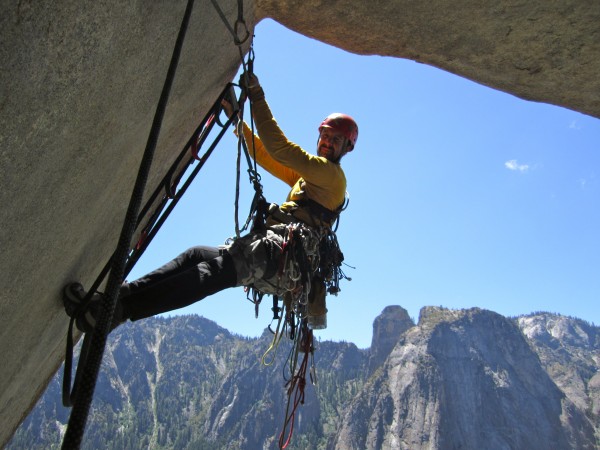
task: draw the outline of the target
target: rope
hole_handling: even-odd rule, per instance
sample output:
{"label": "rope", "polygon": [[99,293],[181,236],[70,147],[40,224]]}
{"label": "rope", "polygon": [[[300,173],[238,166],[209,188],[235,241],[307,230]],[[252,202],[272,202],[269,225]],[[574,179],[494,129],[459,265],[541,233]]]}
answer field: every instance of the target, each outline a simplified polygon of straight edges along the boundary
{"label": "rope", "polygon": [[[257,169],[256,162],[252,165],[245,141],[243,135],[242,125],[244,112],[243,108],[246,96],[242,89],[239,103],[238,120],[236,124],[238,137],[238,148],[236,164],[236,183],[234,209],[235,231],[235,239],[239,238],[242,232],[247,229],[253,216],[258,210],[260,201],[264,199],[262,192],[262,187]],[[241,64],[243,68],[242,76],[249,82],[249,77],[253,70],[254,53],[252,40],[250,43],[247,62],[244,58],[242,46],[251,36],[244,18],[243,7],[243,0],[237,0],[237,19],[233,28],[216,0],[210,0],[222,21],[232,36],[234,43],[238,48]],[[239,208],[240,174],[241,159],[242,147],[249,166],[248,174],[255,190],[255,195],[251,205],[250,212],[244,226],[240,229],[239,222]],[[250,104],[250,112],[252,131],[254,135],[254,124],[252,116],[251,103]],[[241,39],[238,32],[241,26],[246,33]]]}
{"label": "rope", "polygon": [[[236,184],[235,193],[234,212],[235,234],[236,239],[240,238],[241,232],[239,222],[239,203],[240,181],[240,175],[241,153],[241,147],[242,137],[238,137],[237,155],[236,164]],[[242,118],[240,117],[239,123],[242,123]]]}
{"label": "rope", "polygon": [[[236,239],[239,238],[242,232],[247,230],[252,221],[252,230],[263,228],[268,206],[264,197],[260,174],[257,167],[256,156],[256,148],[254,140],[255,133],[254,128],[254,122],[252,110],[252,102],[249,103],[250,113],[250,125],[252,140],[253,158],[251,158],[243,130],[243,105],[247,96],[242,85],[242,91],[239,102],[240,107],[236,121],[236,131],[238,138],[236,168],[236,186],[234,206],[234,214]],[[239,200],[241,165],[241,158],[242,150],[248,166],[248,173],[250,182],[253,186],[255,193],[251,205],[249,213],[243,227],[239,227]],[[248,57],[248,64],[244,64],[245,69],[241,76],[248,79],[252,72],[254,56],[254,53],[251,42]]]}
{"label": "rope", "polygon": [[167,75],[156,110],[146,147],[140,166],[115,254],[111,264],[111,270],[107,285],[107,294],[102,304],[102,313],[99,318],[98,326],[94,330],[90,344],[90,351],[82,374],[80,387],[78,391],[62,445],[62,449],[79,449],[83,437],[108,335],[110,329],[123,276],[131,239],[135,230],[137,217],[145,187],[150,170],[168,99],[175,75],[185,36],[193,8],[194,0],[188,0],[187,5],[173,52]]}
{"label": "rope", "polygon": [[[140,206],[167,102],[194,2],[189,0],[179,33],[159,103],[157,108],[146,148],[129,206],[117,249],[84,299],[84,305],[90,298],[110,271],[102,313],[94,333],[85,335],[80,356],[80,361],[72,392],[69,392],[72,362],[73,338],[72,334],[74,319],[70,321],[67,339],[67,352],[63,385],[63,405],[68,406],[74,405],[62,448],[78,448],[83,434],[106,342],[115,308],[121,282],[141,255],[202,166],[223,135],[226,128],[232,123],[231,119],[223,126],[220,134],[202,158],[198,158],[198,150],[212,126],[212,119],[217,118],[217,123],[220,109],[213,107],[212,116],[200,126],[176,162],[173,168],[179,163],[187,148],[191,147],[193,156],[200,163],[181,189],[175,194],[175,190],[183,172],[173,181],[171,170],[162,182],[168,198],[173,200],[166,211],[161,213],[165,206],[164,201],[154,213],[142,233],[142,237],[132,252],[130,247],[131,239],[149,208],[156,198],[158,189],[137,217],[137,221],[132,220]],[[251,42],[247,64],[244,60],[241,45],[251,36],[243,18],[243,1],[238,0],[238,18],[233,28],[229,25],[217,3],[213,0],[213,4],[234,38],[234,42],[238,48],[245,76],[252,72],[254,54]],[[249,169],[250,179],[256,191],[249,216],[242,231],[246,229],[254,213],[257,222],[260,200],[264,200],[258,172],[254,160],[254,169]],[[241,141],[245,155],[251,168],[251,163],[245,141]],[[237,30],[242,25],[246,35],[241,39]],[[244,103],[241,94],[240,105]],[[217,102],[219,106],[223,93]],[[254,124],[252,120],[252,130],[254,133]]]}
{"label": "rope", "polygon": [[[259,224],[261,204],[267,203],[264,198],[260,181],[260,175],[257,168],[256,158],[251,159],[248,150],[245,140],[242,127],[243,122],[244,106],[246,94],[241,85],[242,91],[239,102],[240,108],[238,115],[239,119],[236,124],[238,137],[238,149],[236,165],[236,190],[234,210],[235,224],[235,239],[239,238],[242,232],[247,230],[254,215],[254,222],[253,229],[262,224]],[[233,27],[230,24],[216,0],[210,0],[222,21],[232,36],[234,43],[238,48],[241,64],[243,71],[242,75],[245,79],[247,87],[249,84],[249,77],[253,72],[254,52],[252,39],[250,42],[247,59],[247,62],[244,58],[242,46],[251,36],[244,18],[243,7],[243,0],[237,0],[237,19]],[[247,161],[249,177],[255,191],[255,195],[251,204],[250,212],[243,227],[239,227],[239,191],[241,156],[242,148]],[[252,102],[249,103],[250,113],[250,120],[252,135],[252,143],[253,153],[255,153],[254,136],[254,124],[252,110]],[[246,33],[241,39],[238,32],[241,26]]]}
{"label": "rope", "polygon": [[[306,381],[306,373],[308,365],[309,355],[313,353],[313,332],[308,328],[306,320],[302,320],[301,331],[296,337],[296,341],[293,350],[293,355],[290,362],[292,376],[287,384],[288,388],[287,394],[288,398],[284,423],[282,431],[279,438],[279,449],[285,449],[291,441],[293,435],[296,411],[300,404],[304,404]],[[295,371],[297,364],[299,352],[303,352],[304,356],[297,372]],[[286,431],[289,425],[288,438],[284,440]],[[292,407],[290,413],[290,405],[292,397],[294,398]],[[311,380],[313,379],[311,369]]]}

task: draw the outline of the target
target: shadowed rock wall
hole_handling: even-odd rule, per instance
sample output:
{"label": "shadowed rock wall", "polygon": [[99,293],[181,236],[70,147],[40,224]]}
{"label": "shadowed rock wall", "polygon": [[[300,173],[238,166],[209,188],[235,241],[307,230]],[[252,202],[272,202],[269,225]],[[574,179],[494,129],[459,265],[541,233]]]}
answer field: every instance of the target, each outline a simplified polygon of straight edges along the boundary
{"label": "shadowed rock wall", "polygon": [[[84,3],[73,0],[50,2],[12,2],[4,0],[0,4],[0,58],[3,66],[0,75],[0,250],[0,351],[4,359],[0,371],[0,446],[5,442],[31,407],[62,360],[67,320],[62,310],[59,291],[66,282],[77,279],[89,285],[114,251],[186,2],[173,0],[119,2],[111,0]],[[270,17],[296,31],[356,53],[403,57],[430,64],[524,98],[555,104],[600,117],[599,41],[600,3],[590,0],[546,1],[542,2],[490,1],[437,2],[435,8],[421,2],[389,1],[246,0],[244,6],[246,21],[250,29],[262,18]],[[238,51],[209,0],[197,0],[160,138],[148,186],[155,185],[225,84],[233,78],[240,62]],[[219,0],[232,24],[238,14],[235,0]]]}
{"label": "shadowed rock wall", "polygon": [[[63,360],[67,321],[59,298],[63,284],[77,279],[89,287],[115,249],[186,4],[182,1],[84,2],[63,0],[55,2],[4,2],[0,16],[2,72],[1,76],[0,175],[2,180],[0,230],[0,352],[3,358],[0,373],[0,446],[9,438]],[[232,38],[208,0],[196,2],[166,114],[148,186],[155,186],[227,82],[235,76],[241,58]],[[237,15],[236,2],[220,2],[233,23]],[[246,9],[247,22],[253,24],[252,10]]]}

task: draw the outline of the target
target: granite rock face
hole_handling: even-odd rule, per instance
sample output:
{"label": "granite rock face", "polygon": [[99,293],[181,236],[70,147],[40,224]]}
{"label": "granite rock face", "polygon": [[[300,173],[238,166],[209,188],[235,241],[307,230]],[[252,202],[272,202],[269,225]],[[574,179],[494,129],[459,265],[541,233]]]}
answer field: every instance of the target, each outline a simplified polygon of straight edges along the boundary
{"label": "granite rock face", "polygon": [[568,1],[499,2],[490,0],[464,0],[460,2],[440,1],[432,8],[430,4],[405,0],[385,1],[325,2],[317,0],[257,0],[257,16],[267,15],[295,31],[357,54],[373,54],[405,58],[431,65],[525,99],[560,105],[597,117],[600,113],[600,80],[597,76],[597,62],[600,49],[600,4],[592,0]]}
{"label": "granite rock face", "polygon": [[[73,0],[51,2],[1,2],[0,24],[2,69],[0,73],[0,193],[0,350],[4,359],[0,374],[0,445],[5,442],[41,393],[62,360],[66,323],[59,297],[63,284],[78,279],[88,286],[114,251],[186,2],[182,0],[150,2],[142,0],[120,2],[109,0],[84,5]],[[499,2],[493,1],[438,2],[437,7],[410,1],[326,2],[318,0],[244,0],[244,16],[249,29],[267,16],[298,32],[355,53],[394,56],[426,63],[529,100],[553,103],[600,118],[600,3],[595,1]],[[198,0],[194,10],[148,184],[155,187],[225,84],[233,78],[240,64],[238,50],[209,0]],[[237,1],[219,1],[231,25],[237,19]]]}
{"label": "granite rock face", "polygon": [[492,312],[479,310],[453,311],[430,307],[423,310],[418,324],[403,335],[383,366],[367,383],[348,409],[333,445],[336,449],[452,449],[457,448],[502,449],[595,448],[595,428],[591,419],[554,382],[542,366],[538,357],[514,322]]}
{"label": "granite rock face", "polygon": [[386,307],[380,315],[374,320],[373,327],[373,334],[369,357],[369,373],[371,373],[379,367],[385,361],[403,333],[415,325],[405,309],[399,306],[394,305]]}
{"label": "granite rock face", "polygon": [[596,427],[597,438],[600,442],[600,373],[600,334],[597,327],[591,325],[583,320],[545,313],[539,313],[517,318],[517,322],[533,350],[538,354],[543,367],[558,387],[564,392],[566,396],[579,410],[584,411]]}

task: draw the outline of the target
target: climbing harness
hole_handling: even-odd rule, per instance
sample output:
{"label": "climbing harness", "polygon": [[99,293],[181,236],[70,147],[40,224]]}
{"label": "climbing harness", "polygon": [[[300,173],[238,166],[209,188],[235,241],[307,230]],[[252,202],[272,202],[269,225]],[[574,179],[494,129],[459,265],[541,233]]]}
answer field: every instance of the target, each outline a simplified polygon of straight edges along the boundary
{"label": "climbing harness", "polygon": [[[275,248],[279,248],[279,254],[273,254],[277,250],[263,244],[262,253],[268,252],[270,259],[281,261],[276,274],[253,279],[251,270],[248,274],[244,270],[239,274],[241,281],[249,281],[246,287],[248,300],[255,304],[256,315],[258,315],[258,307],[265,294],[276,296],[294,306],[295,313],[306,316],[306,312],[301,312],[297,304],[304,306],[308,305],[308,296],[312,288],[311,284],[314,279],[319,280],[324,284],[328,293],[335,295],[340,291],[339,283],[342,278],[350,280],[345,274],[341,267],[344,259],[334,230],[329,226],[310,226],[297,220],[293,215],[282,212],[276,204],[271,204],[267,212],[268,222],[274,220],[279,224],[270,224],[266,239],[274,240]],[[241,256],[250,268],[257,256],[244,252]],[[253,239],[252,234],[242,242],[247,245]],[[251,252],[256,252],[260,247],[254,245]],[[234,245],[231,251],[235,254],[239,253]],[[263,232],[259,231],[259,236],[264,236]],[[333,218],[332,222],[337,222],[337,218]]]}
{"label": "climbing harness", "polygon": [[[318,284],[322,282],[327,292],[337,296],[340,278],[347,278],[341,269],[343,258],[334,232],[329,227],[313,228],[299,222],[290,223],[271,227],[271,229],[280,229],[283,239],[279,261],[279,269],[273,278],[258,280],[249,288],[255,305],[256,316],[258,313],[258,305],[266,293],[273,296],[273,321],[277,321],[276,329],[269,328],[273,334],[273,340],[261,358],[262,365],[269,366],[273,364],[283,336],[287,333],[293,342],[292,349],[288,357],[290,375],[286,380],[287,394],[288,398],[283,427],[279,439],[279,448],[286,448],[292,439],[296,411],[299,405],[304,403],[304,393],[309,354],[311,361],[310,378],[313,385],[317,382],[314,361],[313,330],[319,327],[321,319],[311,316],[311,307],[319,302],[319,297],[322,293],[322,315],[326,312],[324,302],[325,292],[319,292]],[[283,298],[283,308],[279,307],[279,298]],[[298,364],[299,354],[303,354],[302,361]]]}

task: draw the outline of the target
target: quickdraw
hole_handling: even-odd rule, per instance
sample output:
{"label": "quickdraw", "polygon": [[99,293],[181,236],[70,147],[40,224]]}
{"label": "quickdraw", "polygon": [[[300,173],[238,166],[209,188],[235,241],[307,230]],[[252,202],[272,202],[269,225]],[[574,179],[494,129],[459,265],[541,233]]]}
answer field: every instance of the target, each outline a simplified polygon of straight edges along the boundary
{"label": "quickdraw", "polygon": [[328,229],[320,241],[320,246],[319,253],[322,259],[317,271],[317,275],[325,282],[327,293],[337,296],[340,291],[339,283],[341,279],[352,280],[343,271],[341,267],[344,260],[344,256],[340,249],[336,234],[333,230]]}

